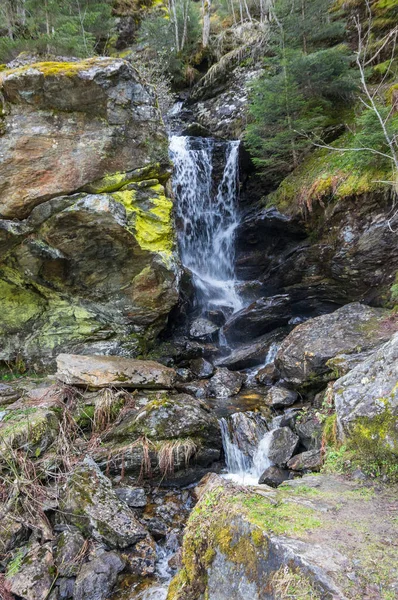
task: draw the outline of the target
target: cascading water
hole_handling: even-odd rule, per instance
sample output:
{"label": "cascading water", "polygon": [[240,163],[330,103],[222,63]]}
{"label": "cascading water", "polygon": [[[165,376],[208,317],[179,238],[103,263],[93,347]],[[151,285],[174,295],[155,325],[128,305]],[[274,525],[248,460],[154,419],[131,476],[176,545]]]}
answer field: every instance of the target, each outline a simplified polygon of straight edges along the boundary
{"label": "cascading water", "polygon": [[215,308],[239,310],[242,304],[235,288],[234,251],[234,233],[238,224],[238,165],[239,141],[234,141],[222,143],[225,152],[223,174],[218,184],[215,184],[214,161],[215,149],[221,144],[210,138],[198,138],[179,136],[172,136],[170,140],[170,154],[174,164],[173,186],[176,199],[176,208],[179,236],[180,257],[183,263],[192,273],[197,293],[197,302],[203,311]]}
{"label": "cascading water", "polygon": [[263,417],[257,413],[248,412],[246,413],[235,413],[228,419],[220,418],[220,424],[223,446],[228,473],[226,478],[239,483],[247,485],[256,485],[263,472],[272,464],[268,457],[269,444],[271,438],[267,423]]}

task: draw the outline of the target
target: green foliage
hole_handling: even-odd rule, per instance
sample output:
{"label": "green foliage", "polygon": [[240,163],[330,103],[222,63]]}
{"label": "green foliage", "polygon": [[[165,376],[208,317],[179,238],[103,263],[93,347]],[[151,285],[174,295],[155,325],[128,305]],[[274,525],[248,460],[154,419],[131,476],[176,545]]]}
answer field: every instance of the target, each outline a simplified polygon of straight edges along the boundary
{"label": "green foliage", "polygon": [[93,55],[98,50],[104,51],[109,34],[113,26],[112,9],[110,0],[52,0],[41,2],[37,0],[5,0],[0,9],[0,13],[7,28],[0,30],[0,61],[10,61],[22,51],[44,54],[62,54],[86,57]]}
{"label": "green foliage", "polygon": [[[277,182],[299,164],[311,146],[311,138],[321,137],[326,127],[336,124],[343,109],[351,103],[356,85],[351,66],[351,57],[348,48],[340,42],[344,27],[342,22],[331,19],[328,10],[331,3],[327,0],[317,0],[313,3],[297,2],[292,3],[281,0],[276,5],[278,20],[274,26],[273,59],[269,60],[266,74],[253,84],[250,91],[250,123],[246,130],[246,142],[256,166]],[[304,14],[300,12],[304,5]]]}

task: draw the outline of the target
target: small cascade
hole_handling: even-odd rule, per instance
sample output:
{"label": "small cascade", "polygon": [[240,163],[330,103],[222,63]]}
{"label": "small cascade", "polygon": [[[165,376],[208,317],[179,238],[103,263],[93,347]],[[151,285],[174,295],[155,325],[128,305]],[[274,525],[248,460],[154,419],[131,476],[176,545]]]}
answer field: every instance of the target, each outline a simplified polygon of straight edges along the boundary
{"label": "small cascade", "polygon": [[220,419],[220,424],[223,446],[228,473],[225,477],[236,482],[248,485],[256,485],[260,477],[266,468],[271,466],[268,456],[270,437],[268,429],[268,425],[264,417],[254,412],[248,412],[244,413],[236,413],[227,418]]}
{"label": "small cascade", "polygon": [[[186,268],[192,271],[198,304],[203,312],[217,308],[231,312],[239,310],[242,304],[236,289],[234,262],[234,235],[238,222],[238,169],[239,141],[219,142],[210,138],[197,138],[185,136],[172,136],[170,140],[170,154],[174,164],[173,188],[175,192],[178,235],[181,260]],[[221,162],[222,175],[218,166]],[[220,162],[219,158],[220,152],[223,156]]]}

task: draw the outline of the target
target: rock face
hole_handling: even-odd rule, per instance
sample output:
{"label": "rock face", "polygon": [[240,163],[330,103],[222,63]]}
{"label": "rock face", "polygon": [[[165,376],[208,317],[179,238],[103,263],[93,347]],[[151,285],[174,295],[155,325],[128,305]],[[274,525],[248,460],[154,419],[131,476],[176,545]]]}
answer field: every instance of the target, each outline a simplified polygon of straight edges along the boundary
{"label": "rock face", "polygon": [[346,375],[337,380],[333,387],[333,391],[339,429],[341,437],[351,438],[361,452],[367,453],[370,457],[384,452],[392,459],[398,455],[398,333],[391,340],[376,351],[362,363],[358,365]]}
{"label": "rock face", "polygon": [[269,438],[269,446],[268,457],[270,461],[280,467],[284,466],[294,453],[299,443],[299,438],[293,433],[289,427],[278,427],[270,431],[267,435]]}
{"label": "rock face", "polygon": [[0,297],[2,308],[0,319],[0,360],[10,360],[17,355],[26,360],[47,360],[63,349],[111,354],[138,353],[142,345],[153,339],[164,325],[169,312],[178,299],[178,272],[174,255],[174,232],[171,214],[172,204],[163,188],[171,172],[167,157],[167,140],[153,92],[143,84],[135,70],[122,59],[97,58],[81,62],[39,63],[1,72],[0,97],[4,97],[4,107],[1,112],[0,161]]}
{"label": "rock face", "polygon": [[277,355],[275,363],[283,379],[295,385],[300,385],[307,382],[312,384],[322,381],[327,381],[333,378],[333,373],[326,364],[329,359],[341,353],[352,354],[377,346],[388,340],[392,336],[391,325],[387,322],[389,311],[368,307],[355,302],[341,308],[330,314],[320,316],[309,320],[297,326],[282,343]]}
{"label": "rock face", "polygon": [[226,323],[223,330],[226,337],[229,342],[248,341],[255,337],[263,334],[282,325],[287,324],[291,316],[290,303],[290,299],[288,295],[277,295],[279,296],[261,298],[234,314]]}
{"label": "rock face", "polygon": [[61,354],[57,358],[57,378],[65,384],[76,385],[98,388],[107,387],[119,387],[141,389],[167,389],[172,387],[176,378],[175,371],[154,361],[144,361],[111,356],[92,356]]}
{"label": "rock face", "polygon": [[[284,483],[282,488],[256,493],[228,484],[215,474],[201,484],[199,503],[192,513],[185,530],[182,557],[182,568],[170,585],[167,600],[225,600],[287,600],[291,598],[311,598],[315,600],[381,597],[374,585],[374,560],[383,565],[380,571],[384,593],[395,595],[397,582],[395,565],[397,558],[397,548],[390,545],[387,550],[383,542],[384,530],[377,527],[374,517],[375,512],[388,518],[388,502],[394,499],[394,490],[384,490],[386,503],[370,496],[367,501],[355,485],[337,477],[323,476],[309,477]],[[391,525],[390,536],[396,535],[397,525]],[[358,535],[359,522],[364,534]]]}
{"label": "rock face", "polygon": [[91,536],[96,540],[104,543],[113,548],[125,548],[134,544],[146,536],[145,530],[125,503],[120,501],[113,490],[110,480],[102,473],[96,464],[90,457],[86,457],[82,463],[76,467],[69,477],[61,497],[61,509],[70,523],[75,525],[87,536]]}

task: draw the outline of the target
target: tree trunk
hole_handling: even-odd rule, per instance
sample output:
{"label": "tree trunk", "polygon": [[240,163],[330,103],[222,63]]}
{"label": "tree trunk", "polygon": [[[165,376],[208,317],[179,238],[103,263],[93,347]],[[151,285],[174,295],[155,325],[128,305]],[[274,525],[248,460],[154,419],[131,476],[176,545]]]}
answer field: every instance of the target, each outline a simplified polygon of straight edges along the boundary
{"label": "tree trunk", "polygon": [[210,18],[211,4],[211,0],[202,0],[203,23],[202,42],[203,48],[207,48],[209,43],[210,31]]}

